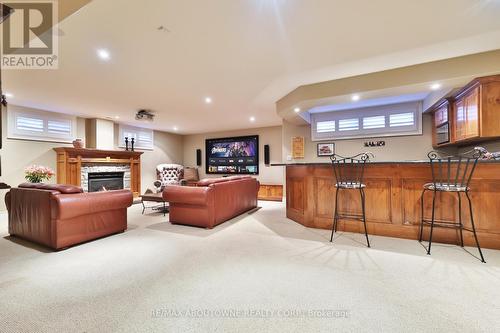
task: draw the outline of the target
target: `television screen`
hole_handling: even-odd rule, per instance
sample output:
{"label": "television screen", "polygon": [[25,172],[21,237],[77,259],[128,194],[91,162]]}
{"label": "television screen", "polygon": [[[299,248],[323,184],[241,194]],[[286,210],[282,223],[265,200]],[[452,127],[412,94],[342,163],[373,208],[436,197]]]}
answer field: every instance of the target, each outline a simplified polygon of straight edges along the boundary
{"label": "television screen", "polygon": [[259,148],[258,135],[253,136],[237,137],[228,138],[210,139],[206,139],[206,174],[258,174],[259,156],[258,146]]}

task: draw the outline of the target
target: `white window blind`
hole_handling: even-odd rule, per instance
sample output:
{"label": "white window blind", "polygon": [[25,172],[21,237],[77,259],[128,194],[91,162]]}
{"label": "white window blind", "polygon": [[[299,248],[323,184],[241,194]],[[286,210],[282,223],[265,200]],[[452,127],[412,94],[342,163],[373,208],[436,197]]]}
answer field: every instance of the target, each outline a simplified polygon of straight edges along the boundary
{"label": "white window blind", "polygon": [[317,123],[317,132],[320,133],[334,132],[335,130],[336,122],[334,121],[321,121]]}
{"label": "white window blind", "polygon": [[48,132],[54,134],[64,136],[70,136],[71,134],[72,128],[72,124],[71,120],[48,120]]}
{"label": "white window blind", "polygon": [[385,116],[370,116],[366,117],[363,117],[363,129],[370,129],[383,128],[386,126],[385,121]]}
{"label": "white window blind", "polygon": [[413,125],[415,121],[415,117],[414,113],[401,113],[397,114],[391,114],[389,120],[389,127],[407,126],[411,126]]}
{"label": "white window blind", "polygon": [[76,136],[76,117],[64,114],[42,111],[14,106],[8,108],[8,138],[39,141],[70,142],[74,140]]}
{"label": "white window blind", "polygon": [[354,118],[350,119],[341,119],[337,122],[339,122],[339,131],[347,131],[358,130],[359,128],[359,119],[357,118]]}
{"label": "white window blind", "polygon": [[40,133],[44,131],[44,123],[43,119],[21,115],[17,115],[16,117],[15,115],[16,121],[15,129],[19,131],[23,131]]}
{"label": "white window blind", "polygon": [[422,102],[410,102],[383,106],[379,106],[348,110],[320,112],[310,114],[311,124],[311,137],[313,141],[342,139],[363,138],[390,136],[396,136],[415,135],[422,134]]}
{"label": "white window blind", "polygon": [[119,136],[120,140],[119,145],[121,147],[125,147],[125,138],[128,138],[129,142],[129,148],[131,145],[131,139],[134,138],[134,147],[140,149],[152,150],[154,147],[154,137],[153,130],[136,127],[124,125],[119,125]]}

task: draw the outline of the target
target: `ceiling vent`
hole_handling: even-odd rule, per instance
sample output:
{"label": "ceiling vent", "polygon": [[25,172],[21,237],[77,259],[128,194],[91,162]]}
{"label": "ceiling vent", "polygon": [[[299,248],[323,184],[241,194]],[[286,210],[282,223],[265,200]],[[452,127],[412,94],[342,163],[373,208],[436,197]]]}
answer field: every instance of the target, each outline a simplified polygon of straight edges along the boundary
{"label": "ceiling vent", "polygon": [[140,120],[153,121],[155,116],[153,112],[150,110],[142,109],[137,112],[135,118],[137,119],[135,120]]}

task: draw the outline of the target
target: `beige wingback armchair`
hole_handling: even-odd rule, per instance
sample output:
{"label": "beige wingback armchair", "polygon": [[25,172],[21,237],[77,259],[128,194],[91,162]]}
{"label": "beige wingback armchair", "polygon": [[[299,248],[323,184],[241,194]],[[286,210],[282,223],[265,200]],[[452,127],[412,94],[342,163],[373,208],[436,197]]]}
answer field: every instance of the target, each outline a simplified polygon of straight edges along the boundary
{"label": "beige wingback armchair", "polygon": [[184,174],[184,166],[177,164],[160,164],[156,167],[157,177],[157,181],[153,184],[161,191],[166,185],[184,185],[185,181],[183,178]]}
{"label": "beige wingback armchair", "polygon": [[[196,184],[199,180],[198,168],[194,167],[184,167],[178,164],[161,164],[156,167],[157,175],[157,181],[154,182],[157,192],[163,191],[164,188],[168,185],[196,186]],[[154,192],[149,190],[147,191]]]}

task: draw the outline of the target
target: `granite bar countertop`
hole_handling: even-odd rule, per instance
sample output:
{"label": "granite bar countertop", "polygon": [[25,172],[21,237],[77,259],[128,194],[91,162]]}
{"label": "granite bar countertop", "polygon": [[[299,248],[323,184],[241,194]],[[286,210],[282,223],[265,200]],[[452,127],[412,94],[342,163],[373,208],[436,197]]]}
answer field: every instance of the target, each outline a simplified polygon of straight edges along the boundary
{"label": "granite bar countertop", "polygon": [[[318,166],[331,165],[331,162],[292,162],[290,163],[274,163],[270,165],[273,166],[306,166],[308,165],[313,166],[317,165]],[[406,164],[425,163],[429,163],[429,162],[428,158],[427,160],[415,160],[393,161],[372,161],[366,163],[368,164]],[[482,163],[500,163],[500,160],[496,159],[498,160],[480,160],[477,162]]]}

